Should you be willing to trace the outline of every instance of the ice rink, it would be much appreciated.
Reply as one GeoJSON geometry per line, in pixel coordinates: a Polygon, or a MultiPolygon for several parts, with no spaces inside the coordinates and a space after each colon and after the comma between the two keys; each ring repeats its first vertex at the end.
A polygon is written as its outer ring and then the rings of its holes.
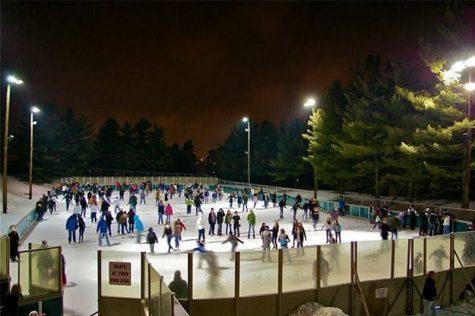
{"type": "MultiPolygon", "coordinates": [[[[65,226],[68,216],[72,214],[72,210],[66,211],[64,201],[60,201],[56,212],[51,215],[47,213],[43,221],[39,223],[21,247],[26,250],[28,243],[39,243],[43,240],[47,240],[50,246],[61,246],[66,262],[67,285],[64,290],[64,315],[89,315],[97,311],[97,250],[99,249],[95,225],[87,217],[84,243],[68,244],[65,226]]],[[[171,281],[175,270],[181,270],[183,277],[187,279],[187,252],[196,247],[197,232],[196,227],[197,217],[193,206],[192,214],[187,215],[183,197],[170,200],[174,210],[173,220],[180,218],[186,226],[179,252],[167,254],[166,238],[162,239],[163,225],[157,225],[158,216],[154,193],[147,196],[147,204],[137,205],[137,212],[144,224],[145,231],[152,226],[160,241],[155,248],[156,254],[147,256],[153,265],[164,277],[167,283],[171,281]]],[[[247,213],[239,213],[241,217],[241,238],[245,244],[239,244],[238,249],[241,253],[241,295],[252,295],[256,293],[272,293],[277,291],[277,283],[267,281],[277,279],[277,257],[273,254],[270,262],[261,262],[261,240],[257,233],[263,221],[272,228],[273,221],[278,218],[279,212],[277,208],[264,209],[263,202],[259,201],[255,209],[256,217],[256,239],[247,239],[248,225],[246,219],[247,213]]],[[[230,261],[230,244],[222,244],[226,237],[208,236],[208,227],[206,233],[206,248],[215,252],[219,271],[217,275],[209,276],[206,262],[202,269],[194,269],[194,298],[219,297],[232,297],[234,289],[234,261],[230,261]]],[[[291,291],[297,284],[300,288],[303,283],[311,287],[313,282],[311,266],[315,258],[315,248],[299,252],[295,249],[289,250],[292,260],[290,265],[284,256],[284,291],[291,291]]],[[[380,240],[380,233],[366,220],[349,217],[339,217],[343,227],[342,234],[342,242],[380,240]]],[[[145,242],[145,232],[141,243],[137,245],[135,233],[124,236],[117,234],[117,225],[114,218],[112,229],[111,247],[103,246],[102,250],[111,250],[133,252],[149,252],[149,246],[145,242]]],[[[303,221],[307,237],[306,246],[310,245],[325,244],[325,231],[321,231],[321,226],[327,215],[321,212],[317,232],[313,229],[311,220],[303,221]]],[[[206,224],[210,208],[229,210],[229,205],[225,196],[222,201],[202,205],[206,224]]],[[[280,221],[280,227],[285,229],[287,234],[291,237],[292,213],[288,205],[284,212],[284,219],[280,221]]],[[[418,232],[405,230],[399,232],[399,238],[410,238],[416,236],[418,232]]],[[[335,269],[343,270],[347,268],[345,263],[331,262],[335,269]]],[[[12,264],[12,280],[16,281],[16,264],[12,264]]],[[[197,267],[199,254],[195,254],[194,266],[197,267]]],[[[127,202],[122,202],[121,208],[127,209],[127,202]]],[[[300,209],[297,217],[301,220],[302,213],[300,209]]],[[[139,254],[130,256],[139,259],[139,254]]],[[[128,202],[128,192],[124,199],[128,202]]],[[[111,198],[115,200],[116,191],[111,198]]],[[[233,212],[238,209],[234,204],[233,212]]]]}

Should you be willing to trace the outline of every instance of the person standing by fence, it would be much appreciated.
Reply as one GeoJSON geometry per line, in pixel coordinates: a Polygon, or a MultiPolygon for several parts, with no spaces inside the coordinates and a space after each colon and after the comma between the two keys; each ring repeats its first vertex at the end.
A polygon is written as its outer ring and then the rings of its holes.
{"type": "Polygon", "coordinates": [[[424,316],[431,316],[435,315],[434,304],[435,299],[436,301],[437,296],[437,292],[434,278],[437,274],[433,271],[430,271],[425,281],[422,294],[423,300],[424,312],[424,316]]]}

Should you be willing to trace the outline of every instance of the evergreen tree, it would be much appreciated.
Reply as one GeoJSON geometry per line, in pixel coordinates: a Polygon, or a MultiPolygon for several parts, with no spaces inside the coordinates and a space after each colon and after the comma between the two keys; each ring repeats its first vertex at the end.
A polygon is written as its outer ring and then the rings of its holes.
{"type": "Polygon", "coordinates": [[[120,137],[120,127],[116,120],[112,118],[108,118],[100,127],[95,139],[94,146],[94,157],[93,166],[102,169],[111,169],[111,167],[116,168],[120,168],[122,161],[122,157],[120,137]]]}

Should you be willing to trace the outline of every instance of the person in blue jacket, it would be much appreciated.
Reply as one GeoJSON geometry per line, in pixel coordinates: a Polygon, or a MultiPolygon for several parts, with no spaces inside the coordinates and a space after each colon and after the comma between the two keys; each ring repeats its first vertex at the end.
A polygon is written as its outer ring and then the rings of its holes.
{"type": "Polygon", "coordinates": [[[76,242],[76,231],[78,227],[78,225],[77,214],[72,214],[72,215],[68,217],[66,224],[66,229],[68,232],[68,241],[70,244],[72,240],[75,244],[76,242]]]}
{"type": "Polygon", "coordinates": [[[144,227],[142,222],[138,215],[136,213],[134,217],[135,228],[137,232],[137,237],[136,241],[139,245],[140,244],[142,236],[143,230],[144,232],[144,227]]]}
{"type": "Polygon", "coordinates": [[[99,233],[98,238],[98,245],[101,246],[102,246],[102,238],[105,237],[106,241],[108,246],[110,246],[110,242],[108,232],[108,227],[107,222],[104,217],[105,216],[101,216],[99,221],[97,224],[96,232],[98,232],[99,233]]]}

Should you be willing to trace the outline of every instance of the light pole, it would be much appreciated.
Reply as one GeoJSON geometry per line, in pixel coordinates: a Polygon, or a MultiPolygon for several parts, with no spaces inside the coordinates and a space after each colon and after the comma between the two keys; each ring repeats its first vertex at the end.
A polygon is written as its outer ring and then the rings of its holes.
{"type": "Polygon", "coordinates": [[[33,167],[33,152],[34,146],[33,148],[34,138],[34,127],[37,123],[37,122],[33,120],[34,116],[34,114],[40,113],[40,109],[36,106],[32,106],[30,109],[30,144],[29,165],[29,198],[31,201],[32,197],[32,187],[33,167]]]}
{"type": "Polygon", "coordinates": [[[8,166],[8,150],[9,128],[9,123],[10,101],[11,85],[19,85],[24,84],[22,80],[12,75],[6,77],[7,83],[6,92],[5,115],[4,140],[3,149],[3,213],[7,213],[7,197],[8,193],[7,186],[8,176],[7,178],[8,166]]]}
{"type": "Polygon", "coordinates": [[[246,127],[247,137],[247,153],[246,151],[247,157],[247,182],[250,187],[251,180],[250,179],[251,162],[250,164],[250,144],[251,134],[250,119],[247,117],[243,117],[242,120],[242,122],[247,123],[247,129],[246,127]]]}
{"type": "MultiPolygon", "coordinates": [[[[463,186],[462,199],[461,208],[470,208],[470,188],[472,153],[472,131],[470,126],[468,126],[467,134],[466,155],[465,164],[463,172],[463,180],[462,182],[463,186]]],[[[464,70],[468,70],[468,82],[464,85],[464,89],[468,92],[467,105],[467,117],[469,121],[472,119],[471,102],[471,94],[475,89],[475,83],[471,81],[471,74],[472,70],[475,66],[475,56],[473,56],[464,61],[458,61],[452,65],[451,70],[461,74],[464,70]]]]}
{"type": "MultiPolygon", "coordinates": [[[[315,162],[313,162],[312,164],[313,174],[314,198],[316,201],[317,197],[318,181],[316,167],[315,162]]],[[[315,112],[315,110],[317,103],[315,99],[313,98],[308,98],[303,105],[306,108],[312,108],[312,117],[315,112]]]]}

